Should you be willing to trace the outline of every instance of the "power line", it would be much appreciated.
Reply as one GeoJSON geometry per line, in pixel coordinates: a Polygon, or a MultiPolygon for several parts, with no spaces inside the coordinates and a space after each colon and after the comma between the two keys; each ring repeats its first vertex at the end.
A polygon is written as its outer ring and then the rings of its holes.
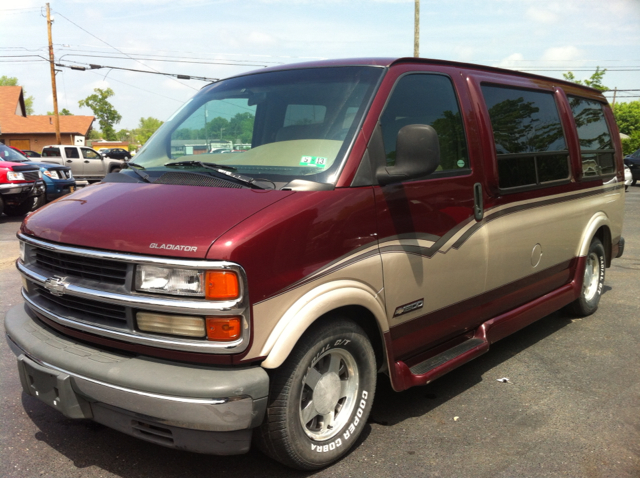
{"type": "MultiPolygon", "coordinates": [[[[146,67],[151,69],[159,73],[158,71],[152,68],[138,60],[136,60],[125,53],[121,51],[82,27],[77,24],[66,17],[60,12],[56,11],[57,15],[58,14],[66,20],[74,25],[78,28],[117,51],[123,55],[128,56],[130,58],[146,67]]],[[[196,90],[198,89],[183,83],[174,79],[172,80],[181,85],[186,86],[192,89],[196,90]]]]}

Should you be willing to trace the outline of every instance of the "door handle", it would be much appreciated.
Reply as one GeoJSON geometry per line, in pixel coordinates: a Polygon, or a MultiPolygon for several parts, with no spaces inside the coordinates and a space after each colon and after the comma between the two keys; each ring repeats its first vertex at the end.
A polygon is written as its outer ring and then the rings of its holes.
{"type": "Polygon", "coordinates": [[[483,204],[483,200],[482,187],[481,183],[475,183],[473,187],[474,193],[474,216],[477,221],[482,221],[484,213],[483,204]]]}
{"type": "Polygon", "coordinates": [[[89,163],[90,161],[89,160],[85,160],[84,163],[89,163]]]}
{"type": "Polygon", "coordinates": [[[68,163],[72,163],[73,161],[69,159],[65,161],[68,163]]]}

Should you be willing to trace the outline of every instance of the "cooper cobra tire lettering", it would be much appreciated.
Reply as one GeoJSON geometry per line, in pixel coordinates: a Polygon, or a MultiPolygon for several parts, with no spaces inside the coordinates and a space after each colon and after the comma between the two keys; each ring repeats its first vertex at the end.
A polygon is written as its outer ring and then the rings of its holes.
{"type": "Polygon", "coordinates": [[[377,374],[377,362],[369,339],[361,327],[346,317],[337,314],[314,323],[298,342],[284,364],[272,372],[265,422],[253,433],[257,444],[263,452],[280,462],[291,467],[304,470],[316,470],[339,460],[354,444],[364,428],[373,403],[377,374]]]}

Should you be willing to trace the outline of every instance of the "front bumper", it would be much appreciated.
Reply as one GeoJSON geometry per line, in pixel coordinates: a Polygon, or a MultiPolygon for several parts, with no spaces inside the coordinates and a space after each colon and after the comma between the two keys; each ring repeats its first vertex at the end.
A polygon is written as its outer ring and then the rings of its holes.
{"type": "Polygon", "coordinates": [[[9,310],[4,321],[9,345],[18,358],[18,369],[24,391],[55,408],[69,418],[88,418],[139,438],[166,446],[202,453],[219,454],[236,454],[248,451],[253,428],[261,424],[265,412],[269,381],[266,371],[260,367],[228,368],[175,363],[143,357],[132,357],[102,350],[71,339],[50,329],[38,321],[24,303],[9,310]]]}
{"type": "Polygon", "coordinates": [[[0,194],[4,196],[17,196],[21,197],[38,196],[45,192],[45,186],[43,180],[39,180],[35,182],[25,183],[14,183],[0,184],[0,194]]]}
{"type": "Polygon", "coordinates": [[[65,181],[59,180],[54,180],[46,184],[46,196],[48,201],[51,201],[75,191],[76,187],[76,183],[75,180],[69,180],[65,181]]]}

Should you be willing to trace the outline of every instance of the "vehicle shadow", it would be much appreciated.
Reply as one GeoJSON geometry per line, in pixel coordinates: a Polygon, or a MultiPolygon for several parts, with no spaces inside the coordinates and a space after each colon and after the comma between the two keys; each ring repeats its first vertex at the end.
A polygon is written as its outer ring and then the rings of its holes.
{"type": "Polygon", "coordinates": [[[15,223],[19,224],[24,220],[25,216],[8,216],[4,214],[3,214],[1,215],[0,216],[0,223],[15,223]]]}
{"type": "MultiPolygon", "coordinates": [[[[82,469],[96,467],[121,477],[132,478],[152,476],[171,477],[210,477],[214,469],[216,476],[271,477],[304,477],[318,474],[323,475],[322,471],[302,472],[289,469],[270,459],[253,447],[248,454],[237,456],[219,456],[203,455],[161,447],[121,433],[87,420],[70,420],[34,398],[23,393],[22,400],[25,411],[39,430],[34,437],[73,461],[74,467],[82,469]]],[[[412,418],[422,416],[481,382],[483,375],[495,367],[570,324],[572,318],[562,312],[555,312],[504,340],[492,345],[489,352],[426,386],[416,387],[400,393],[393,392],[386,376],[379,376],[376,396],[371,416],[361,436],[347,456],[357,451],[372,431],[371,424],[394,426],[412,418]]]]}
{"type": "MultiPolygon", "coordinates": [[[[23,393],[22,402],[24,409],[29,417],[38,429],[35,438],[69,459],[75,468],[87,470],[87,476],[102,476],[102,473],[89,473],[88,469],[94,467],[124,478],[145,478],[152,476],[167,478],[188,476],[190,478],[218,476],[245,477],[279,477],[286,478],[314,476],[322,471],[305,472],[290,469],[264,455],[254,445],[247,455],[227,456],[216,456],[199,454],[166,448],[129,436],[88,420],[74,420],[68,419],[35,398],[23,393]]],[[[362,434],[349,452],[347,456],[359,448],[371,432],[371,427],[368,423],[364,428],[362,434]]]]}
{"type": "Polygon", "coordinates": [[[423,416],[453,398],[471,388],[482,381],[485,374],[494,368],[570,324],[574,318],[562,311],[558,311],[528,326],[503,340],[493,344],[488,352],[431,383],[425,386],[412,388],[400,393],[393,391],[389,381],[381,378],[378,382],[374,404],[369,422],[385,426],[393,426],[411,418],[423,416]]]}

